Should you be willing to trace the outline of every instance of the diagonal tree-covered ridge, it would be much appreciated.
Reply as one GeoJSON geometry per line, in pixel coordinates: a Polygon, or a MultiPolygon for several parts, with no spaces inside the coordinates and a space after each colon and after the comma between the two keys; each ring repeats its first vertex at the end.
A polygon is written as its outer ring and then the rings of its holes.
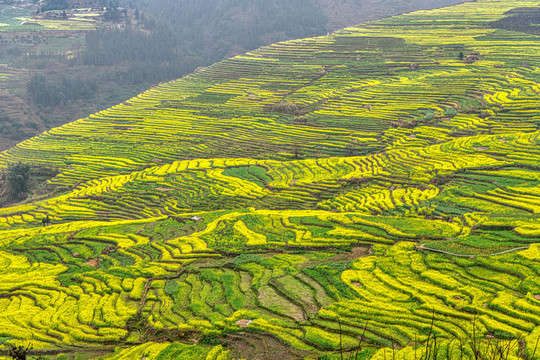
{"type": "Polygon", "coordinates": [[[58,171],[48,184],[52,192],[0,210],[0,334],[9,344],[34,346],[35,351],[77,352],[79,356],[113,359],[249,359],[356,358],[384,359],[539,358],[540,290],[540,115],[540,38],[524,23],[510,29],[514,16],[540,7],[537,1],[487,0],[389,18],[338,31],[332,35],[279,43],[218,63],[179,80],[156,87],[127,102],[23,142],[0,155],[1,167],[20,162],[58,171]]]}

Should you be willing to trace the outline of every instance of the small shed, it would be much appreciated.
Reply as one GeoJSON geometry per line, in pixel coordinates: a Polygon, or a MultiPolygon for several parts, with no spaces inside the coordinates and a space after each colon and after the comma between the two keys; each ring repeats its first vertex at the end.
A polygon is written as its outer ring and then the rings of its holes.
{"type": "Polygon", "coordinates": [[[477,55],[469,55],[463,60],[467,63],[473,63],[480,60],[480,57],[477,55]]]}
{"type": "Polygon", "coordinates": [[[467,63],[472,63],[481,60],[480,53],[476,51],[473,51],[463,59],[467,63]]]}

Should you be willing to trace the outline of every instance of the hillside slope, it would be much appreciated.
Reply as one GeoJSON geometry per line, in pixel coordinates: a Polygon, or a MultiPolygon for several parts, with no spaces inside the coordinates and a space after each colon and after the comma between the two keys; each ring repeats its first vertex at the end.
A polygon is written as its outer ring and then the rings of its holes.
{"type": "Polygon", "coordinates": [[[218,63],[179,80],[163,84],[117,106],[27,140],[0,154],[0,166],[21,162],[58,169],[59,174],[49,181],[56,194],[0,210],[0,295],[2,334],[12,343],[32,342],[36,348],[73,352],[114,351],[107,359],[276,359],[339,359],[343,355],[374,359],[451,359],[491,357],[502,352],[512,359],[536,359],[540,319],[540,114],[540,38],[534,34],[501,29],[500,22],[521,8],[539,8],[537,0],[486,0],[435,10],[416,12],[344,29],[329,36],[282,42],[218,63]]]}
{"type": "Polygon", "coordinates": [[[383,0],[357,1],[331,0],[319,3],[313,0],[294,1],[274,0],[265,1],[227,0],[216,1],[170,0],[137,1],[79,0],[0,0],[0,151],[49,129],[109,107],[136,95],[154,84],[178,78],[196,69],[259,47],[284,40],[324,34],[335,29],[384,16],[454,3],[459,0],[424,0],[388,2],[383,0]]]}
{"type": "Polygon", "coordinates": [[[381,2],[372,0],[316,0],[315,3],[317,7],[324,15],[327,19],[326,27],[329,31],[333,31],[357,24],[362,22],[414,11],[422,9],[433,9],[456,4],[465,1],[441,0],[436,1],[428,0],[412,0],[385,1],[381,2]]]}

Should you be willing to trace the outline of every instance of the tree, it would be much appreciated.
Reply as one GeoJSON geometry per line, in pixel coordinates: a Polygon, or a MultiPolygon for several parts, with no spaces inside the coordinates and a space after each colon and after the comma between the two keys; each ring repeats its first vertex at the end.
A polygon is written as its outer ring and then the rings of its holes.
{"type": "MultiPolygon", "coordinates": [[[[32,345],[26,346],[28,347],[21,346],[9,345],[8,354],[8,356],[12,358],[14,360],[27,360],[30,353],[32,349],[32,345]]],[[[42,356],[38,356],[40,357],[34,358],[37,360],[44,360],[42,356]]]]}
{"type": "Polygon", "coordinates": [[[30,165],[19,162],[18,164],[13,164],[9,165],[5,176],[6,180],[6,187],[5,196],[8,201],[15,202],[23,200],[25,198],[28,191],[28,182],[30,178],[30,165]]]}
{"type": "Polygon", "coordinates": [[[69,6],[67,0],[47,0],[41,8],[41,12],[43,12],[53,10],[60,10],[67,9],[69,6]]]}
{"type": "Polygon", "coordinates": [[[42,219],[42,226],[48,225],[52,222],[51,221],[49,217],[49,215],[46,215],[46,217],[42,219]]]}
{"type": "Polygon", "coordinates": [[[30,352],[32,347],[30,346],[26,347],[22,346],[18,346],[10,345],[9,352],[9,356],[14,360],[26,360],[28,355],[30,352]]]}
{"type": "Polygon", "coordinates": [[[460,52],[458,57],[459,57],[460,60],[463,60],[464,56],[463,52],[460,52]]]}

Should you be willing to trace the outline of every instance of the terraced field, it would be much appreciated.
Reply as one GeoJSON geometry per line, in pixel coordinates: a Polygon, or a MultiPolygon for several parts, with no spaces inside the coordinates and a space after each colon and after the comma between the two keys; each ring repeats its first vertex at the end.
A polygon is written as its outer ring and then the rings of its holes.
{"type": "Polygon", "coordinates": [[[437,10],[418,12],[351,27],[330,35],[276,44],[214,65],[176,81],[160,85],[127,102],[23,142],[0,154],[0,168],[19,161],[59,170],[49,185],[55,192],[51,196],[0,209],[0,336],[10,344],[32,344],[37,354],[77,359],[339,359],[343,358],[380,359],[540,359],[540,180],[540,37],[491,26],[513,9],[540,7],[536,0],[485,0],[437,10]]]}

